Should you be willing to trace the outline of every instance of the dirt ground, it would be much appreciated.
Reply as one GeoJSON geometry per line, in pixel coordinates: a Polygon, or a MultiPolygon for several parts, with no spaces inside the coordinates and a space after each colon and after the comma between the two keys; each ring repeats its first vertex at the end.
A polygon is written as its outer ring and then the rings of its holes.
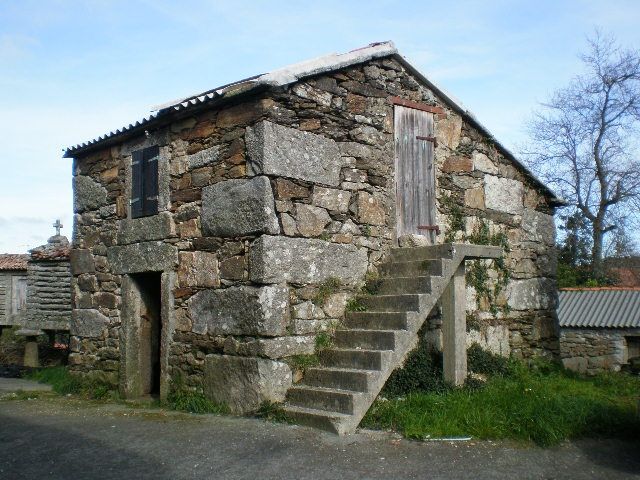
{"type": "Polygon", "coordinates": [[[544,449],[500,442],[474,441],[461,443],[439,442],[423,443],[404,440],[391,433],[363,431],[350,436],[341,437],[302,427],[272,423],[257,419],[184,414],[155,409],[132,408],[121,404],[100,404],[41,393],[39,398],[31,399],[24,393],[17,399],[0,401],[0,479],[65,478],[100,479],[186,479],[201,478],[224,479],[455,479],[613,479],[640,478],[640,444],[606,440],[587,440],[568,443],[556,448],[544,449]]]}

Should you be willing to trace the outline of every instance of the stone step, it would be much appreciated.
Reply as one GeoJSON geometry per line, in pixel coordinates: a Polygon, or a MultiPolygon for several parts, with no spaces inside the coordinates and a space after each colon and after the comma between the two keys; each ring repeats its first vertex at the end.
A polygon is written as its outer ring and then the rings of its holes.
{"type": "Polygon", "coordinates": [[[351,415],[304,407],[291,405],[285,405],[283,409],[288,419],[289,419],[297,424],[316,428],[338,434],[348,433],[344,426],[351,419],[351,415]]]}
{"type": "Polygon", "coordinates": [[[333,348],[322,351],[320,355],[323,365],[330,367],[347,368],[354,368],[368,370],[381,370],[386,362],[389,352],[378,350],[348,349],[333,348]]]}
{"type": "Polygon", "coordinates": [[[355,392],[323,387],[304,385],[295,385],[287,391],[287,402],[291,405],[320,410],[330,411],[350,415],[354,413],[354,398],[355,392]]]}
{"type": "Polygon", "coordinates": [[[361,392],[367,392],[374,372],[365,370],[349,368],[340,368],[317,367],[305,369],[304,385],[352,391],[361,392]]]}
{"type": "Polygon", "coordinates": [[[400,277],[434,275],[442,275],[442,261],[434,259],[420,260],[411,259],[406,261],[394,261],[382,264],[379,268],[379,270],[381,277],[400,277]]]}
{"type": "Polygon", "coordinates": [[[336,347],[355,349],[359,348],[371,350],[393,350],[395,347],[396,331],[390,330],[376,330],[352,329],[350,330],[336,330],[334,338],[334,343],[336,347]]]}
{"type": "Polygon", "coordinates": [[[431,292],[431,276],[411,276],[407,277],[392,277],[381,279],[378,287],[376,291],[376,295],[404,294],[429,293],[431,292]]]}
{"type": "Polygon", "coordinates": [[[454,250],[451,244],[443,244],[441,245],[437,245],[417,247],[413,247],[397,248],[391,249],[390,256],[390,260],[393,262],[398,262],[445,258],[452,258],[454,250]]]}
{"type": "Polygon", "coordinates": [[[377,330],[381,329],[386,330],[402,330],[407,329],[408,323],[406,312],[366,312],[347,312],[345,316],[344,325],[349,328],[377,330]]]}
{"type": "Polygon", "coordinates": [[[365,308],[365,311],[378,312],[406,312],[411,311],[416,312],[420,310],[420,294],[398,294],[396,295],[380,295],[360,296],[356,297],[357,303],[365,308]]]}

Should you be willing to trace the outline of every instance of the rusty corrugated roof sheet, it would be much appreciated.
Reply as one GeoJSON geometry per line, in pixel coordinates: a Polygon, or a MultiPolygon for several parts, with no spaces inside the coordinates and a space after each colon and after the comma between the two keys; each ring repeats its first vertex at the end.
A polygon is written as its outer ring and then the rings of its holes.
{"type": "Polygon", "coordinates": [[[580,288],[562,289],[559,293],[558,319],[560,327],[614,328],[640,328],[640,288],[604,287],[596,288],[580,288]]]}
{"type": "Polygon", "coordinates": [[[0,270],[27,270],[27,263],[29,259],[29,255],[23,254],[0,254],[0,270]]]}

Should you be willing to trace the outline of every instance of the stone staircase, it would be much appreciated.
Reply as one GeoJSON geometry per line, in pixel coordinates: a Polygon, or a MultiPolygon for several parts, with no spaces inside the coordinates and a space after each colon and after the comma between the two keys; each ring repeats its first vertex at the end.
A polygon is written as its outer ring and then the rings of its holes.
{"type": "Polygon", "coordinates": [[[417,345],[418,331],[464,260],[474,258],[498,258],[503,251],[497,247],[461,244],[444,244],[435,246],[393,249],[387,262],[380,267],[381,277],[375,295],[358,296],[357,301],[365,311],[350,311],[346,313],[342,328],[335,332],[333,347],[321,352],[321,366],[307,369],[302,382],[289,389],[284,409],[288,417],[298,423],[342,434],[352,433],[357,427],[394,369],[402,365],[406,356],[417,345]]]}

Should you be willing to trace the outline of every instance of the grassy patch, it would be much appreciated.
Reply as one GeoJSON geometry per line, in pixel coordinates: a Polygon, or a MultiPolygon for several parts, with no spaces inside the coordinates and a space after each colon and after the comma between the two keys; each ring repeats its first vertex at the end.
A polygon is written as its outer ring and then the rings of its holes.
{"type": "Polygon", "coordinates": [[[90,399],[101,400],[109,398],[116,398],[117,394],[112,385],[98,379],[85,378],[73,375],[63,366],[42,368],[29,373],[26,378],[51,385],[54,392],[63,395],[73,394],[82,396],[90,399]]]}
{"type": "Polygon", "coordinates": [[[267,401],[264,401],[255,415],[266,420],[282,423],[290,423],[291,420],[283,409],[281,404],[267,401]]]}
{"type": "Polygon", "coordinates": [[[468,435],[482,439],[509,439],[533,442],[541,446],[555,445],[564,440],[581,437],[607,437],[629,439],[637,438],[640,433],[640,421],[636,414],[636,404],[640,391],[640,379],[626,374],[604,374],[590,378],[581,377],[552,364],[539,361],[528,366],[521,362],[510,361],[507,372],[491,376],[482,388],[447,389],[441,392],[416,392],[401,398],[385,401],[378,400],[372,407],[363,421],[363,426],[398,430],[407,437],[417,439],[468,435]]]}
{"type": "Polygon", "coordinates": [[[0,400],[32,400],[37,399],[43,396],[43,392],[18,390],[8,394],[0,395],[0,400]]]}
{"type": "Polygon", "coordinates": [[[227,405],[219,404],[208,399],[203,392],[194,390],[186,386],[184,379],[181,373],[176,373],[172,378],[171,389],[163,405],[172,410],[198,414],[225,414],[229,413],[229,409],[227,405]]]}
{"type": "Polygon", "coordinates": [[[229,408],[225,405],[218,404],[206,398],[204,394],[200,392],[179,389],[173,391],[169,394],[166,402],[166,406],[173,410],[197,414],[225,414],[229,413],[229,408]]]}

